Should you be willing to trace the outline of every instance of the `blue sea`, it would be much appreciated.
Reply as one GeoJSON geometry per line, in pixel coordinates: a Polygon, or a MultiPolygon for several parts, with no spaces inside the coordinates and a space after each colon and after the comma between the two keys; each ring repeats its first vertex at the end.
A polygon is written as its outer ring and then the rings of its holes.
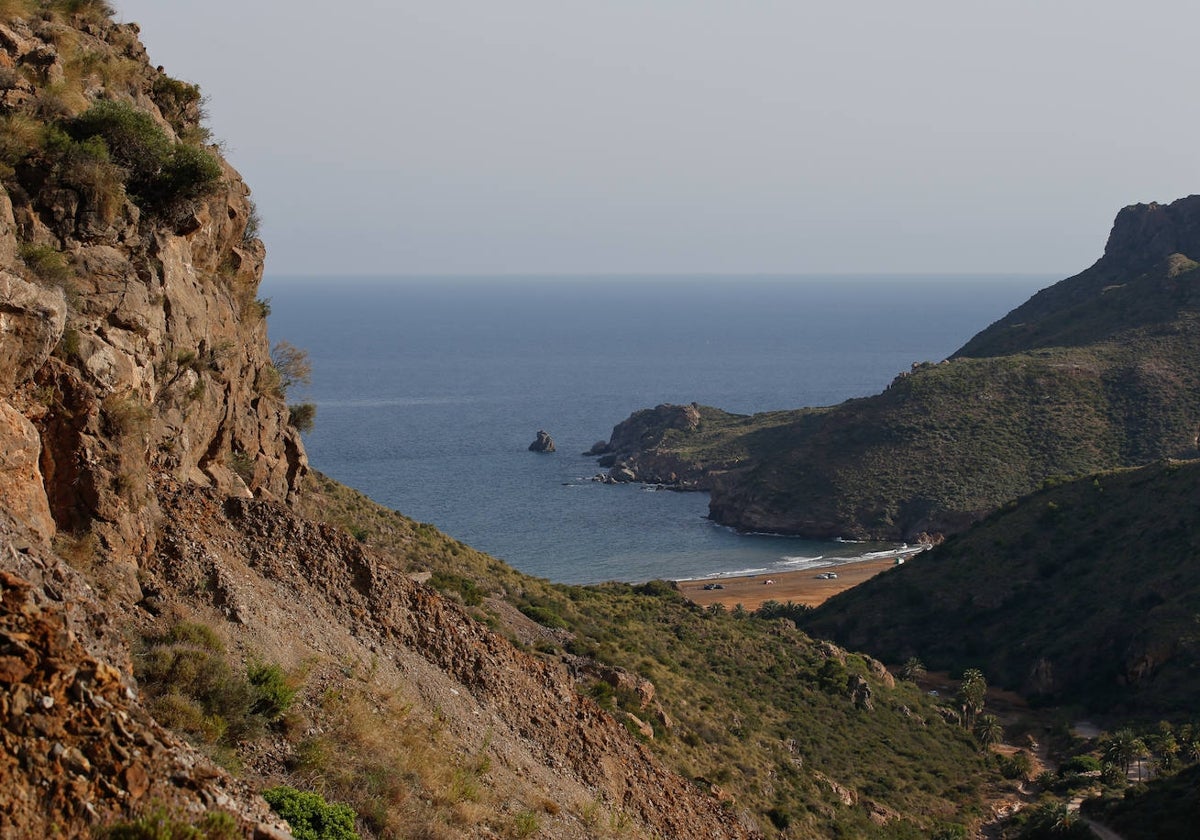
{"type": "Polygon", "coordinates": [[[316,425],[305,441],[312,466],[387,505],[504,560],[526,573],[565,583],[689,578],[813,568],[887,550],[892,546],[735,533],[706,519],[708,495],[594,483],[599,467],[582,453],[634,410],[663,403],[701,402],[739,413],[820,405],[877,392],[914,362],[942,360],[977,332],[1058,278],[1029,276],[887,277],[650,277],[294,278],[268,276],[260,294],[271,299],[270,335],[308,350],[313,370],[311,387],[296,386],[289,400],[317,403],[316,425]],[[545,456],[526,451],[540,428],[552,434],[559,451],[545,456]]]}

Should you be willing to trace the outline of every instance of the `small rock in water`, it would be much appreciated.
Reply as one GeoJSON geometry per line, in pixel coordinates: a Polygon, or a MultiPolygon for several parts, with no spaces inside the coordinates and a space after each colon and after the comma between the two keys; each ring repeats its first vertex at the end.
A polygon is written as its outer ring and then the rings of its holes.
{"type": "Polygon", "coordinates": [[[553,440],[549,434],[543,430],[539,430],[535,441],[528,447],[529,451],[544,453],[551,453],[555,452],[555,445],[553,440]]]}

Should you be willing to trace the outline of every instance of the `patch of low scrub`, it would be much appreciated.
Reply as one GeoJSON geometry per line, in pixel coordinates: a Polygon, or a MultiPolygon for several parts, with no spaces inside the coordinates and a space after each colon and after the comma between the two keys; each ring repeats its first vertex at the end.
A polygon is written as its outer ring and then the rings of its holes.
{"type": "Polygon", "coordinates": [[[170,812],[165,808],[157,806],[133,820],[119,822],[97,832],[97,837],[103,840],[239,840],[244,836],[233,815],[219,811],[211,811],[197,820],[190,820],[170,812]]]}
{"type": "Polygon", "coordinates": [[[211,628],[201,623],[181,622],[161,633],[145,638],[136,660],[135,674],[149,700],[150,710],[161,723],[184,734],[195,743],[218,747],[233,747],[240,741],[258,736],[281,719],[291,704],[295,691],[277,665],[254,663],[245,671],[231,667],[225,645],[211,628]]]}

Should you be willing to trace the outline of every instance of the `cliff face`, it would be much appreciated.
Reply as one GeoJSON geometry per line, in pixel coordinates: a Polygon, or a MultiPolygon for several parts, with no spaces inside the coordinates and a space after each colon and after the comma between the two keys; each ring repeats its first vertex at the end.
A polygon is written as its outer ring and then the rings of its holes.
{"type": "Polygon", "coordinates": [[[88,169],[104,162],[77,160],[84,153],[70,147],[61,154],[52,147],[72,140],[36,138],[65,125],[68,132],[96,102],[132,103],[169,142],[181,146],[179,134],[198,131],[198,112],[177,102],[184,86],[151,67],[133,26],[54,18],[37,20],[14,19],[0,27],[0,67],[7,67],[4,101],[11,167],[0,202],[0,269],[6,305],[26,328],[4,330],[5,355],[25,359],[5,384],[7,402],[32,422],[42,440],[41,471],[54,526],[71,531],[90,526],[119,561],[153,550],[153,495],[149,490],[149,469],[162,469],[204,485],[286,499],[304,474],[305,456],[297,434],[287,426],[287,407],[271,375],[265,321],[255,295],[263,268],[264,245],[253,236],[251,193],[235,172],[217,158],[221,174],[202,196],[163,206],[133,193],[137,184],[114,185],[88,169]],[[20,150],[11,150],[21,131],[29,134],[20,150]],[[60,91],[60,100],[47,102],[50,90],[60,91]]]}
{"type": "Polygon", "coordinates": [[[152,477],[161,473],[230,493],[285,499],[295,494],[306,467],[299,436],[286,426],[286,404],[271,380],[266,330],[254,300],[265,251],[248,226],[254,212],[247,189],[235,172],[198,139],[198,92],[150,67],[134,26],[115,25],[95,3],[68,13],[50,4],[9,4],[0,22],[0,501],[0,736],[5,742],[0,783],[6,792],[0,827],[3,836],[30,836],[53,829],[71,836],[157,803],[192,814],[217,805],[270,835],[273,819],[261,801],[151,719],[136,699],[128,649],[109,619],[111,606],[141,599],[137,571],[155,550],[161,518],[152,477]],[[88,137],[85,119],[101,103],[114,104],[162,158],[159,170],[138,180],[110,125],[88,137]],[[105,585],[104,597],[54,551],[77,541],[90,547],[92,569],[105,585]],[[151,197],[152,178],[175,178],[169,190],[151,197]],[[190,163],[204,170],[186,182],[190,163]]]}
{"type": "Polygon", "coordinates": [[[287,499],[297,488],[307,463],[297,433],[286,424],[286,406],[270,367],[265,321],[255,295],[265,251],[254,235],[253,206],[241,177],[198,141],[198,92],[150,67],[134,26],[115,25],[101,16],[82,18],[48,14],[0,23],[0,111],[4,116],[4,192],[0,196],[0,288],[5,317],[1,341],[8,364],[3,389],[7,451],[28,453],[40,438],[40,458],[6,464],[10,484],[34,488],[25,507],[42,538],[56,530],[94,532],[113,561],[132,571],[136,558],[154,549],[155,502],[148,476],[155,469],[225,491],[287,499]],[[178,187],[167,197],[152,192],[135,170],[144,161],[120,150],[133,142],[156,143],[172,155],[152,175],[167,180],[176,157],[207,155],[200,163],[219,167],[201,190],[178,187]],[[87,137],[100,103],[128,105],[118,116],[87,137]],[[97,136],[106,141],[106,151],[95,152],[97,136]],[[46,504],[35,508],[43,486],[46,504]]]}
{"type": "Polygon", "coordinates": [[[830,407],[734,418],[711,409],[699,409],[710,420],[683,431],[659,420],[655,429],[641,429],[650,415],[637,415],[613,431],[620,444],[635,426],[647,444],[619,454],[617,461],[646,481],[670,481],[673,473],[681,486],[711,489],[710,516],[721,523],[742,529],[828,537],[918,539],[923,532],[958,532],[1000,504],[1036,488],[1045,479],[1195,455],[1200,424],[1200,377],[1193,362],[1200,350],[1200,255],[1200,196],[1165,205],[1139,205],[1120,211],[1104,257],[1088,270],[1046,289],[971,340],[947,362],[917,364],[897,377],[884,393],[830,407]]]}
{"type": "Polygon", "coordinates": [[[1088,269],[1046,289],[980,333],[955,353],[955,357],[999,356],[1054,346],[1079,346],[1109,340],[1129,329],[1162,327],[1176,320],[1182,312],[1200,309],[1200,273],[1194,271],[1200,259],[1200,196],[1190,196],[1165,205],[1156,203],[1132,205],[1122,209],[1116,217],[1102,257],[1088,269]]]}

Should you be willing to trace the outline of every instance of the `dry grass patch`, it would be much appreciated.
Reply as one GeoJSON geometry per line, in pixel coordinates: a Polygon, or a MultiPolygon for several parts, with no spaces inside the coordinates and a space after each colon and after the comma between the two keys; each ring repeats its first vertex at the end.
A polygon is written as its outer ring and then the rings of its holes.
{"type": "Polygon", "coordinates": [[[297,781],[331,800],[348,803],[358,814],[362,827],[377,836],[459,836],[459,832],[483,824],[495,811],[484,777],[490,768],[486,743],[478,752],[449,761],[439,738],[441,726],[436,720],[424,720],[412,707],[393,696],[354,686],[325,693],[316,712],[324,732],[297,743],[293,772],[297,781]]]}

